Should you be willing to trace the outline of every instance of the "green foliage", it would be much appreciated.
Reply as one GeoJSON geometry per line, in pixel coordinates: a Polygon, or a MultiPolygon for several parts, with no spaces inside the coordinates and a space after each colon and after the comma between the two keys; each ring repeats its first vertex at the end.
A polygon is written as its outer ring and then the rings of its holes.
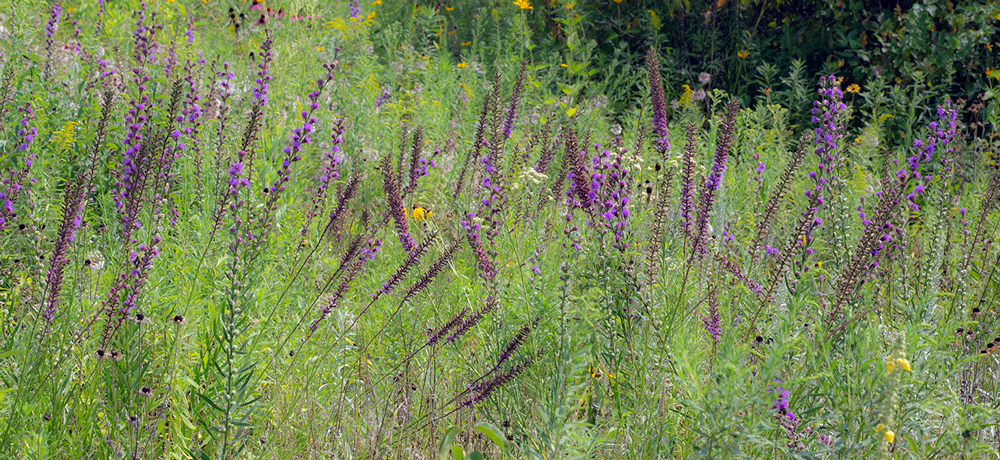
{"type": "Polygon", "coordinates": [[[0,86],[0,396],[0,458],[432,458],[447,459],[734,458],[998,458],[998,266],[997,76],[995,54],[1000,11],[990,2],[908,1],[889,9],[861,0],[797,2],[757,0],[438,2],[279,2],[157,1],[145,6],[155,57],[137,64],[146,41],[134,38],[140,1],[65,2],[50,41],[48,2],[2,4],[0,86]],[[823,203],[810,201],[820,163],[812,111],[818,74],[842,76],[844,133],[823,203]],[[920,182],[906,182],[876,255],[861,246],[885,190],[940,123],[938,109],[957,109],[957,135],[922,166],[920,182]],[[671,149],[659,153],[645,61],[650,46],[659,53],[671,149]],[[703,222],[703,253],[682,216],[686,187],[703,222]],[[274,38],[266,105],[259,94],[263,42],[274,38]],[[138,122],[148,157],[128,157],[138,122]],[[734,120],[726,120],[730,98],[741,101],[734,120]],[[121,194],[131,170],[145,175],[121,194]],[[721,137],[730,121],[735,128],[731,147],[721,137]],[[855,284],[849,269],[863,259],[855,284]]]}

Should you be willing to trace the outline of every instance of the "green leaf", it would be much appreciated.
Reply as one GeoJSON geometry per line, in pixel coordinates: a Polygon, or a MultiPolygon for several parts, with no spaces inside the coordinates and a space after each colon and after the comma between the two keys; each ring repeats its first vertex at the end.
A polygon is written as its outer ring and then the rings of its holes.
{"type": "Polygon", "coordinates": [[[506,443],[502,432],[495,426],[487,422],[480,422],[475,425],[474,429],[484,434],[500,448],[501,452],[506,453],[506,443]]]}
{"type": "Polygon", "coordinates": [[[442,439],[439,449],[439,456],[440,460],[449,460],[450,455],[451,451],[451,447],[453,443],[455,438],[460,431],[460,429],[456,427],[452,427],[447,431],[442,439]]]}
{"type": "Polygon", "coordinates": [[[464,452],[463,450],[460,446],[454,445],[452,446],[451,447],[451,452],[452,460],[463,460],[464,458],[464,452]]]}
{"type": "Polygon", "coordinates": [[[483,460],[484,458],[482,454],[477,451],[474,451],[470,453],[465,458],[465,460],[483,460]]]}

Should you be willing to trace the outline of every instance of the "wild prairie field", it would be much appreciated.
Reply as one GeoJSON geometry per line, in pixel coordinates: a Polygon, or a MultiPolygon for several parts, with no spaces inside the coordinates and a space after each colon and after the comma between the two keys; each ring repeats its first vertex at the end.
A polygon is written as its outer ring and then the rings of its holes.
{"type": "Polygon", "coordinates": [[[376,1],[262,0],[5,0],[0,15],[0,458],[21,459],[787,459],[1000,459],[1000,213],[999,6],[993,1],[556,0],[376,1]]]}

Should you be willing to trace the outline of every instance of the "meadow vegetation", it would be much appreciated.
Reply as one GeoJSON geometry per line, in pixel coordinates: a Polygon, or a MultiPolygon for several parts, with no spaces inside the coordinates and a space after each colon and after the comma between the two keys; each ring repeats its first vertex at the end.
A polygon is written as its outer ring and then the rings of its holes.
{"type": "Polygon", "coordinates": [[[992,2],[903,1],[885,10],[859,0],[833,2],[584,0],[443,2],[274,0],[52,1],[4,1],[0,11],[0,458],[39,458],[351,458],[628,458],[979,459],[1000,457],[1000,295],[998,122],[1000,9],[992,2]]]}

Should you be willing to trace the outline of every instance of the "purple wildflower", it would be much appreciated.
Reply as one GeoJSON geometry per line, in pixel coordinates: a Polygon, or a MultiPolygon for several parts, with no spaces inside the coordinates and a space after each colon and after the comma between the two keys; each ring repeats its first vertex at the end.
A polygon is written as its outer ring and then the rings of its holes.
{"type": "Polygon", "coordinates": [[[656,137],[656,149],[664,161],[669,157],[670,142],[669,144],[669,129],[666,117],[667,107],[665,101],[664,92],[659,71],[659,63],[655,49],[650,48],[647,54],[647,68],[650,90],[650,95],[653,107],[653,125],[656,137]]]}

